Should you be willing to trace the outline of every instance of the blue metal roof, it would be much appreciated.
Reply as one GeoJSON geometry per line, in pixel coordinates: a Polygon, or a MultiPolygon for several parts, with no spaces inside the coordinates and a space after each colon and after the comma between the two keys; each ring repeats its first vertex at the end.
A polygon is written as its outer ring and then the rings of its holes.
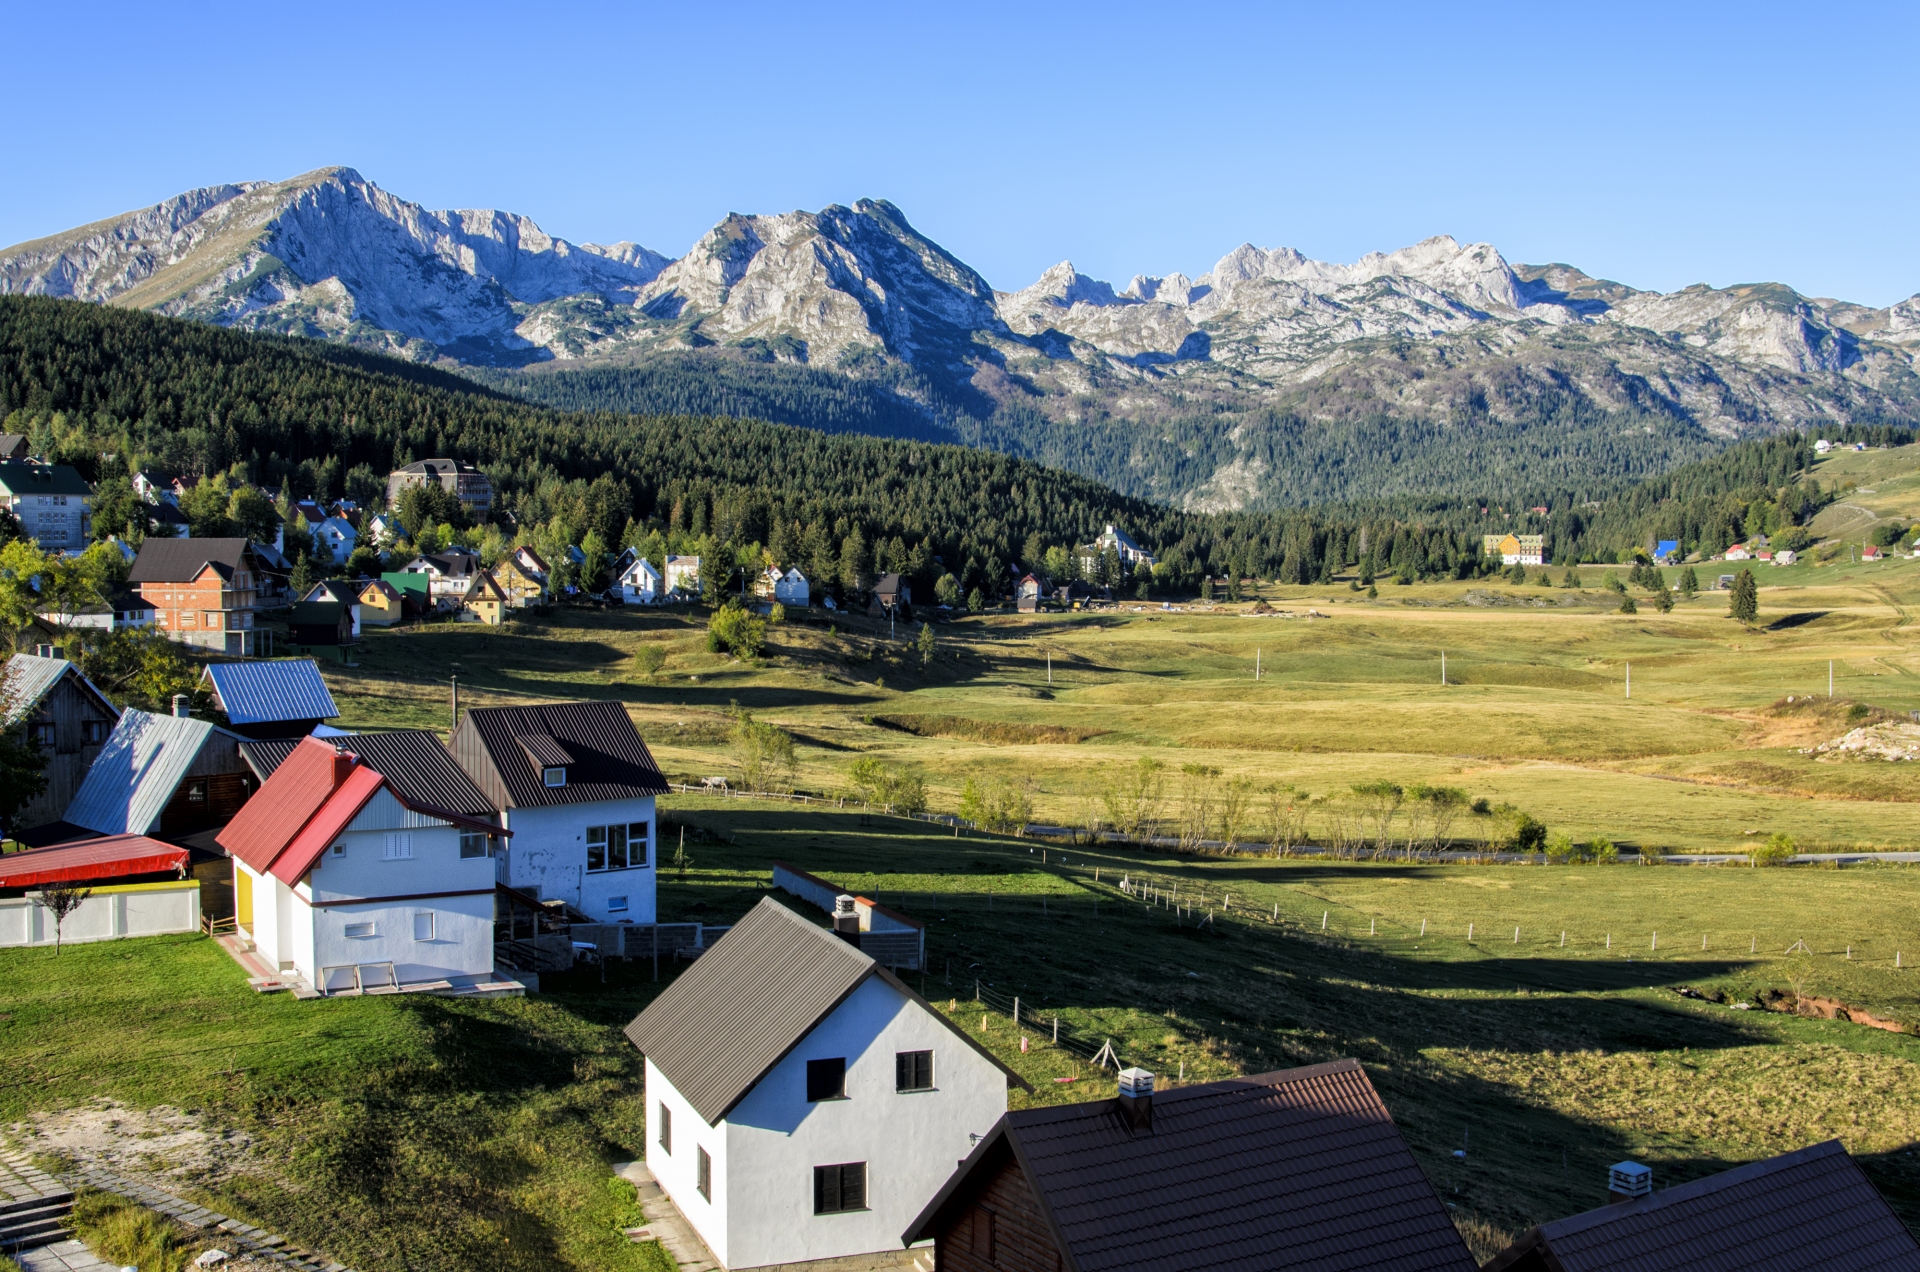
{"type": "Polygon", "coordinates": [[[133,709],[125,711],[65,812],[65,821],[106,834],[145,834],[155,827],[163,810],[210,737],[225,732],[202,720],[156,715],[133,709]]]}
{"type": "Polygon", "coordinates": [[[244,725],[333,718],[340,713],[312,659],[214,664],[205,670],[220,707],[234,725],[244,725]]]}

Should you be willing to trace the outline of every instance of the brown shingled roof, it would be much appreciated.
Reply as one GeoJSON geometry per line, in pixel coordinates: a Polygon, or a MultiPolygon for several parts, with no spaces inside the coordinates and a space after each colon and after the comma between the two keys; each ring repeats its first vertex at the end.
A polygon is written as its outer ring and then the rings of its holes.
{"type": "Polygon", "coordinates": [[[1009,1112],[977,1147],[902,1238],[910,1246],[950,1227],[1011,1155],[1045,1213],[1068,1272],[1229,1269],[1397,1272],[1475,1272],[1475,1261],[1357,1061],[1343,1061],[1162,1091],[1154,1095],[1150,1127],[1132,1130],[1115,1100],[1009,1112]]]}
{"type": "Polygon", "coordinates": [[[1920,1272],[1920,1245],[1838,1141],[1831,1141],[1533,1228],[1485,1266],[1491,1272],[1920,1272]]]}

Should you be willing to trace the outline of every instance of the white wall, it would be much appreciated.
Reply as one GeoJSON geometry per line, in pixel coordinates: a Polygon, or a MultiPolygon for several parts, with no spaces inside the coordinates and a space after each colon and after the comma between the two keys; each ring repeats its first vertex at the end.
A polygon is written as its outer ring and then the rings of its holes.
{"type": "MultiPolygon", "coordinates": [[[[66,944],[198,930],[200,921],[199,881],[187,880],[176,883],[117,885],[94,888],[91,895],[60,926],[60,942],[66,944]]],[[[0,947],[55,944],[54,917],[31,895],[0,899],[0,947]]]]}
{"type": "Polygon", "coordinates": [[[725,1188],[726,1138],[723,1130],[708,1126],[649,1059],[645,1064],[646,1132],[645,1160],[651,1174],[725,1267],[734,1267],[727,1243],[727,1211],[729,1191],[725,1188]],[[710,1203],[697,1190],[697,1148],[705,1148],[712,1158],[713,1197],[710,1203]],[[659,1109],[664,1103],[671,1112],[672,1150],[669,1154],[659,1144],[659,1109]]]}
{"type": "Polygon", "coordinates": [[[368,965],[392,963],[395,982],[402,985],[488,974],[493,968],[493,896],[486,895],[436,897],[406,902],[378,902],[310,908],[311,938],[309,961],[296,964],[300,975],[315,987],[331,990],[354,988],[353,966],[362,967],[363,985],[382,984],[386,972],[368,965]],[[349,927],[372,924],[373,934],[348,936],[349,927]]]}
{"type": "Polygon", "coordinates": [[[933,1014],[877,976],[870,978],[781,1061],[724,1121],[724,1154],[715,1154],[715,1203],[739,1196],[744,1204],[723,1214],[728,1266],[738,1268],[900,1249],[900,1235],[973,1147],[970,1135],[985,1135],[1006,1110],[1006,1077],[1000,1069],[964,1043],[933,1014]],[[813,1212],[813,1166],[863,1161],[868,1165],[868,1208],[864,1211],[816,1216],[813,1212]],[[847,1059],[847,1099],[809,1104],[805,1098],[806,1060],[835,1057],[847,1059]],[[934,1050],[934,1090],[902,1093],[895,1090],[895,1053],[923,1049],[934,1050]]]}
{"type": "Polygon", "coordinates": [[[505,821],[513,833],[508,842],[508,885],[541,899],[562,899],[596,921],[648,924],[655,922],[655,869],[659,844],[655,802],[651,796],[635,799],[507,810],[505,821]],[[620,871],[588,873],[585,831],[590,826],[638,822],[648,823],[648,866],[620,871]],[[626,897],[626,909],[612,909],[617,897],[626,897]]]}

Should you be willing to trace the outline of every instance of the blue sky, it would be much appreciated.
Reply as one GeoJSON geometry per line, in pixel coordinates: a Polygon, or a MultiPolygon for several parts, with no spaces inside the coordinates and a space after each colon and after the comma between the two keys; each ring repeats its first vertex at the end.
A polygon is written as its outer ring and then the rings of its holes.
{"type": "Polygon", "coordinates": [[[0,152],[0,244],[26,240],[218,181],[283,177],[337,162],[427,206],[508,208],[575,242],[631,239],[676,256],[727,211],[775,212],[883,196],[1001,289],[1019,288],[1061,258],[1119,285],[1134,273],[1199,272],[1243,240],[1342,261],[1442,233],[1495,243],[1512,261],[1562,260],[1642,288],[1778,280],[1810,293],[1884,305],[1920,291],[1914,75],[1920,7],[1739,4],[1334,5],[892,4],[211,6],[14,4],[4,11],[10,49],[0,152]]]}

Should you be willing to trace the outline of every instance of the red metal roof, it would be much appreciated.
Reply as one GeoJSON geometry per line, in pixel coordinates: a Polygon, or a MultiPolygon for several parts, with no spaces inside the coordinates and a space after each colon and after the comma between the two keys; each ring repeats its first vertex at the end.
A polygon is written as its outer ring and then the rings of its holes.
{"type": "Polygon", "coordinates": [[[290,885],[297,882],[386,782],[382,775],[363,765],[356,765],[341,784],[270,865],[271,873],[290,885]]]}
{"type": "Polygon", "coordinates": [[[119,835],[88,840],[80,843],[27,851],[0,856],[0,887],[29,887],[56,882],[81,882],[184,869],[189,861],[188,850],[141,835],[119,835]]]}
{"type": "Polygon", "coordinates": [[[274,862],[329,799],[358,761],[351,753],[337,752],[331,743],[311,736],[303,740],[215,839],[221,846],[256,873],[266,873],[274,862]]]}

